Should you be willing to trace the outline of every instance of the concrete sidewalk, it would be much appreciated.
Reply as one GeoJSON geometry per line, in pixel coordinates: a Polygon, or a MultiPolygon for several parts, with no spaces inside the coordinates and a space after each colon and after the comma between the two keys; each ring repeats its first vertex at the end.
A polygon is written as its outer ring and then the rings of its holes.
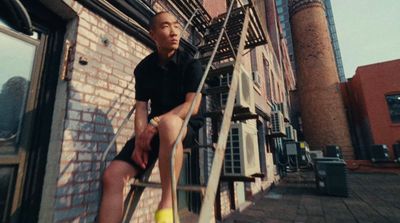
{"type": "Polygon", "coordinates": [[[349,198],[319,195],[315,187],[314,173],[311,171],[304,172],[290,173],[277,185],[268,192],[261,194],[255,202],[242,212],[236,212],[223,222],[241,223],[282,222],[338,222],[342,223],[351,222],[376,222],[382,223],[387,222],[400,223],[400,175],[393,173],[348,173],[349,193],[349,198]]]}

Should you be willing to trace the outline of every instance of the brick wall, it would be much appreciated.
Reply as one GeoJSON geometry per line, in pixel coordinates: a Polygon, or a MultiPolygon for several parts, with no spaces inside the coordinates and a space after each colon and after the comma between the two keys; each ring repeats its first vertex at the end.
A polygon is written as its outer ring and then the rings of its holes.
{"type": "MultiPolygon", "coordinates": [[[[400,124],[391,122],[389,109],[384,95],[396,94],[400,94],[400,60],[394,60],[385,62],[363,66],[357,68],[355,76],[346,83],[350,94],[347,95],[348,102],[348,106],[351,110],[353,121],[353,128],[356,132],[358,145],[355,148],[362,154],[368,154],[370,144],[385,144],[389,147],[390,158],[394,157],[392,145],[398,140],[400,140],[400,124]],[[362,134],[364,132],[370,133],[370,141],[365,140],[366,136],[362,134]]],[[[369,156],[356,158],[366,159],[369,156]]]]}
{"type": "Polygon", "coordinates": [[[220,1],[212,0],[203,0],[203,5],[204,7],[211,16],[211,17],[215,17],[222,13],[226,12],[227,8],[226,1],[224,0],[218,0],[220,1]]]}
{"type": "Polygon", "coordinates": [[[231,206],[230,192],[229,187],[227,182],[221,182],[220,185],[220,199],[221,211],[220,216],[223,218],[229,215],[232,211],[230,208],[231,206]]]}
{"type": "MultiPolygon", "coordinates": [[[[100,195],[101,158],[106,148],[134,103],[134,83],[133,70],[140,60],[151,52],[142,44],[74,1],[71,6],[77,13],[79,17],[77,28],[75,60],[72,67],[72,79],[69,83],[67,113],[65,118],[64,135],[60,160],[60,170],[55,197],[55,202],[54,222],[81,221],[93,222],[98,210],[100,195]],[[88,60],[88,65],[80,65],[79,60],[82,56],[88,60]],[[109,44],[103,44],[106,39],[109,44]]],[[[135,222],[150,222],[152,218],[151,209],[155,209],[160,195],[160,190],[146,190],[144,194],[147,209],[141,207],[135,214],[135,222]]],[[[106,160],[111,160],[133,133],[133,116],[123,129],[115,144],[112,148],[106,160]]],[[[158,175],[156,168],[154,175],[158,175]]],[[[144,207],[143,202],[139,206],[144,207]]]]}

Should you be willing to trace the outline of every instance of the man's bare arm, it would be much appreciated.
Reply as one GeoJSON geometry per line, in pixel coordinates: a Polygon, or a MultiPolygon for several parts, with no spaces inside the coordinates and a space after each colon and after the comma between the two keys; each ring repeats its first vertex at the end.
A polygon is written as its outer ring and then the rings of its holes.
{"type": "Polygon", "coordinates": [[[131,158],[137,164],[143,169],[147,166],[148,158],[148,151],[150,143],[151,138],[156,134],[154,128],[153,130],[149,129],[149,125],[147,123],[148,114],[147,103],[148,102],[138,101],[136,103],[135,126],[135,131],[136,137],[135,144],[135,148],[131,158]]]}
{"type": "Polygon", "coordinates": [[[136,105],[135,122],[135,135],[138,136],[143,132],[147,125],[148,113],[148,103],[143,101],[136,101],[136,105]]]}

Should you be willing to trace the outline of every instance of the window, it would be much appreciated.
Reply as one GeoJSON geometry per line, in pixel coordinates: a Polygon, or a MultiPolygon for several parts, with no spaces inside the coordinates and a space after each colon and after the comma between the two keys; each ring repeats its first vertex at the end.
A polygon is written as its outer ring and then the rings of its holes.
{"type": "Polygon", "coordinates": [[[386,95],[386,100],[389,108],[389,112],[391,119],[393,123],[400,123],[400,94],[394,94],[392,95],[386,95]]]}
{"type": "Polygon", "coordinates": [[[272,101],[272,93],[270,77],[269,66],[269,62],[265,59],[263,60],[264,66],[264,75],[266,84],[266,88],[267,98],[271,103],[272,101]]]}

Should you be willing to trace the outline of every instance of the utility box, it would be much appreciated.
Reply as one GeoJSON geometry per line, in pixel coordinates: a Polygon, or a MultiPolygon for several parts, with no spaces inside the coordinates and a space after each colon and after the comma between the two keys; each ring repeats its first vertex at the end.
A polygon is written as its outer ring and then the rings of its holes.
{"type": "Polygon", "coordinates": [[[286,147],[286,151],[287,155],[298,155],[298,150],[299,150],[296,142],[287,142],[285,143],[286,147]]]}
{"type": "Polygon", "coordinates": [[[316,180],[316,186],[319,193],[328,195],[348,197],[348,189],[347,174],[346,165],[343,160],[316,160],[315,168],[316,180]]]}
{"type": "Polygon", "coordinates": [[[389,156],[388,149],[387,145],[383,144],[374,144],[376,145],[372,145],[370,148],[371,161],[374,162],[388,162],[389,160],[389,156]]]}
{"type": "Polygon", "coordinates": [[[323,152],[320,150],[312,150],[314,151],[309,151],[311,159],[313,160],[319,158],[323,158],[323,152]]]}
{"type": "Polygon", "coordinates": [[[343,158],[341,150],[339,146],[337,145],[327,145],[325,149],[325,156],[328,157],[336,157],[341,159],[343,158]]]}

